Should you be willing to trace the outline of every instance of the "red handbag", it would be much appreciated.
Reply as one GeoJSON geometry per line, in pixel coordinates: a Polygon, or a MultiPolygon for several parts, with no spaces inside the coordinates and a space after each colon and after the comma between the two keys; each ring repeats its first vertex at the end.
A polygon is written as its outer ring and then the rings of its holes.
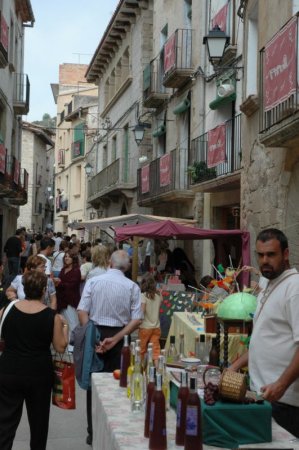
{"type": "Polygon", "coordinates": [[[54,356],[53,362],[54,376],[54,383],[52,393],[52,404],[60,408],[65,409],[76,409],[75,390],[75,369],[74,364],[70,361],[64,361],[61,356],[61,360],[54,356]]]}

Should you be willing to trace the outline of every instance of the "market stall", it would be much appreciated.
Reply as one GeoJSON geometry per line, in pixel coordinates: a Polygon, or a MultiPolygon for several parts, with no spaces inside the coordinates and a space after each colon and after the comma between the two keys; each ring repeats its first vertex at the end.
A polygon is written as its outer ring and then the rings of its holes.
{"type": "MultiPolygon", "coordinates": [[[[135,225],[128,225],[115,228],[115,236],[118,241],[123,241],[128,239],[132,236],[137,237],[157,239],[197,240],[202,240],[207,239],[212,240],[214,247],[217,240],[234,236],[239,237],[242,242],[242,265],[250,265],[250,237],[249,232],[240,230],[211,230],[201,229],[194,226],[181,225],[170,218],[167,220],[135,225]]],[[[241,275],[243,283],[248,283],[249,278],[249,274],[244,272],[241,275]]]]}
{"type": "MultiPolygon", "coordinates": [[[[119,387],[119,381],[115,380],[111,373],[94,373],[92,376],[92,400],[93,408],[92,415],[94,427],[93,446],[94,449],[124,450],[144,450],[149,448],[149,440],[143,437],[144,423],[144,411],[138,414],[131,412],[130,400],[127,397],[126,389],[119,387]]],[[[289,448],[299,449],[299,445],[291,434],[277,425],[276,422],[272,421],[272,442],[261,444],[247,444],[240,447],[261,449],[267,447],[268,449],[289,448]]],[[[167,449],[183,448],[175,445],[175,438],[176,416],[175,410],[171,409],[167,414],[167,449]]],[[[204,444],[203,450],[213,450],[217,448],[204,444]]],[[[226,418],[228,415],[228,411],[226,411],[226,418]]]]}

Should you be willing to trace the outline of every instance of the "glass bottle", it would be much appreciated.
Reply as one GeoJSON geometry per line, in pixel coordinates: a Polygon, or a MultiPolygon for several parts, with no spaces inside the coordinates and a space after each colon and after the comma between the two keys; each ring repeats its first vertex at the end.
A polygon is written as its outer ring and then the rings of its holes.
{"type": "Polygon", "coordinates": [[[181,384],[178,393],[177,409],[176,424],[176,436],[175,443],[180,446],[184,445],[185,434],[186,420],[186,414],[187,400],[189,395],[188,380],[188,375],[185,371],[181,373],[181,384]]]}
{"type": "Polygon", "coordinates": [[[128,368],[130,364],[130,356],[129,339],[128,335],[124,335],[124,344],[121,353],[120,375],[120,387],[127,387],[127,374],[128,368]]]}
{"type": "Polygon", "coordinates": [[[135,361],[134,370],[132,378],[131,395],[131,408],[132,412],[138,412],[143,411],[144,405],[144,383],[143,376],[141,372],[141,365],[140,348],[135,346],[135,361]]]}
{"type": "Polygon", "coordinates": [[[150,410],[151,406],[152,396],[155,390],[155,377],[156,371],[155,367],[151,367],[149,373],[149,382],[147,386],[146,397],[145,416],[144,433],[144,437],[149,438],[149,434],[150,416],[150,410]]]}
{"type": "Polygon", "coordinates": [[[180,360],[185,357],[184,350],[184,334],[182,333],[180,333],[179,338],[179,360],[180,360]]]}
{"type": "Polygon", "coordinates": [[[149,380],[149,376],[151,368],[152,367],[154,367],[153,356],[153,348],[148,346],[147,355],[146,375],[146,380],[148,384],[149,380]]]}
{"type": "Polygon", "coordinates": [[[212,346],[209,355],[209,365],[216,366],[220,365],[219,364],[219,354],[217,346],[217,338],[212,338],[212,346]]]}
{"type": "Polygon", "coordinates": [[[195,339],[195,352],[194,350],[195,356],[196,358],[200,359],[200,336],[196,336],[195,339]]]}
{"type": "Polygon", "coordinates": [[[161,355],[158,358],[158,367],[157,372],[162,375],[162,388],[164,395],[165,399],[166,411],[170,410],[170,381],[168,373],[166,367],[165,356],[161,355]]]}
{"type": "Polygon", "coordinates": [[[149,450],[167,450],[166,418],[165,399],[162,389],[162,375],[157,373],[156,380],[156,388],[152,396],[151,406],[150,413],[150,423],[149,446],[149,450]]]}
{"type": "Polygon", "coordinates": [[[184,446],[184,450],[202,450],[202,439],[201,416],[201,412],[200,399],[197,392],[197,382],[196,378],[190,378],[189,383],[190,388],[186,408],[186,424],[184,446]]]}
{"type": "Polygon", "coordinates": [[[134,370],[135,360],[135,342],[131,342],[130,347],[130,366],[128,367],[127,376],[127,397],[130,398],[131,396],[131,392],[132,378],[134,370]]]}
{"type": "Polygon", "coordinates": [[[206,351],[205,335],[203,334],[200,335],[199,350],[199,358],[203,364],[205,359],[206,351]]]}
{"type": "Polygon", "coordinates": [[[167,363],[172,363],[177,362],[178,356],[178,354],[175,345],[175,336],[173,335],[171,336],[170,337],[170,344],[167,355],[167,363]]]}

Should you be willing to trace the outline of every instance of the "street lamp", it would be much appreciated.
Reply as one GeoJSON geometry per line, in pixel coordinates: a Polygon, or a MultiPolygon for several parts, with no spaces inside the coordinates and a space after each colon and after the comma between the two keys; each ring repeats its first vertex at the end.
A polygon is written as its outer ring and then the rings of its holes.
{"type": "Polygon", "coordinates": [[[217,24],[213,29],[209,31],[208,35],[204,36],[203,43],[206,47],[208,52],[209,60],[213,65],[218,64],[222,60],[224,53],[225,49],[229,43],[230,37],[226,35],[226,33],[221,30],[217,24]]]}
{"type": "Polygon", "coordinates": [[[84,167],[86,175],[89,176],[91,175],[93,168],[93,166],[89,163],[87,163],[84,167]]]}
{"type": "Polygon", "coordinates": [[[144,123],[139,122],[133,129],[134,137],[137,144],[138,146],[141,143],[144,137],[146,127],[147,128],[151,128],[151,124],[150,123],[142,122],[144,123]]]}

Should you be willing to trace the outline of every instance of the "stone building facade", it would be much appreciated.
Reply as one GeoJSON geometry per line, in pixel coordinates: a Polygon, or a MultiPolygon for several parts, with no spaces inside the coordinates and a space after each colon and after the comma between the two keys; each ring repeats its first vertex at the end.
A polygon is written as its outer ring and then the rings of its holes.
{"type": "Polygon", "coordinates": [[[19,215],[19,205],[24,205],[27,201],[28,174],[20,164],[22,155],[21,134],[21,125],[22,115],[27,114],[29,110],[29,78],[24,72],[24,40],[26,27],[33,26],[35,20],[30,0],[1,0],[0,5],[0,248],[1,252],[8,237],[15,232],[17,225],[17,219],[19,215]]]}
{"type": "MultiPolygon", "coordinates": [[[[265,58],[271,49],[270,43],[275,46],[279,35],[283,34],[292,21],[295,21],[295,40],[298,41],[298,21],[299,1],[272,1],[258,2],[249,0],[245,5],[244,14],[244,61],[254,60],[254,66],[247,64],[245,71],[243,90],[243,109],[245,118],[242,131],[243,141],[243,162],[241,200],[241,225],[250,231],[252,243],[260,229],[271,227],[277,227],[284,231],[288,237],[290,242],[291,263],[299,267],[299,246],[298,241],[299,217],[297,205],[298,193],[299,155],[298,146],[299,142],[298,125],[298,87],[285,93],[284,97],[278,93],[276,98],[272,99],[272,105],[267,105],[266,92],[267,88],[265,78],[269,70],[265,64],[265,58]]],[[[273,65],[270,70],[281,64],[281,76],[275,71],[276,86],[281,85],[292,76],[298,81],[297,69],[293,72],[290,66],[283,71],[284,53],[277,49],[277,60],[273,58],[273,65]]],[[[294,56],[295,64],[298,64],[298,50],[294,46],[292,50],[294,56]]],[[[254,262],[254,253],[252,257],[254,262]]]]}
{"type": "Polygon", "coordinates": [[[94,129],[97,122],[97,112],[92,105],[97,105],[97,88],[92,84],[86,83],[85,74],[88,66],[81,64],[61,64],[59,68],[59,82],[52,85],[52,91],[57,107],[57,127],[55,147],[55,196],[54,219],[54,230],[67,233],[72,231],[73,224],[89,218],[86,200],[86,190],[85,157],[89,151],[89,147],[93,144],[91,139],[85,134],[86,127],[94,129]]]}
{"type": "Polygon", "coordinates": [[[43,127],[27,122],[22,122],[22,156],[21,163],[28,173],[29,177],[27,204],[20,206],[20,213],[17,222],[18,227],[26,227],[29,233],[44,232],[47,226],[53,226],[54,210],[54,165],[55,159],[54,157],[55,135],[54,131],[50,131],[43,127]]]}

